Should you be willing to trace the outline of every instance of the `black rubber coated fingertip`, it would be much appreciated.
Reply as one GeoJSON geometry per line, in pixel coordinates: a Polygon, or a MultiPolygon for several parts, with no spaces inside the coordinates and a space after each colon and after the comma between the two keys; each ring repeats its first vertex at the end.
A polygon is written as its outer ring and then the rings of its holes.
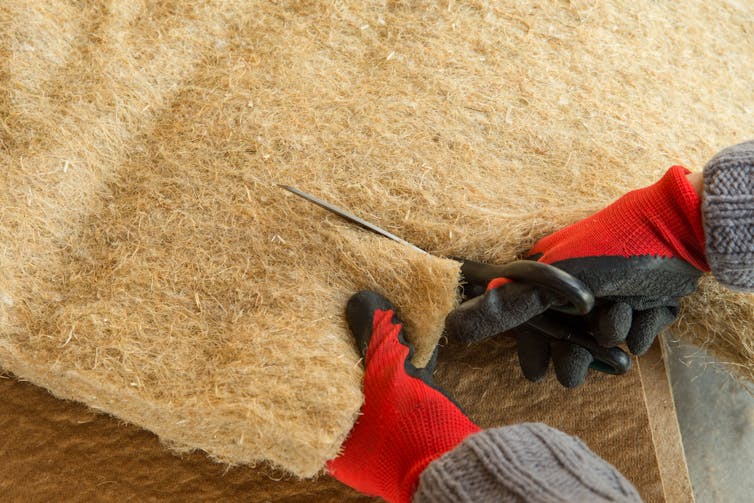
{"type": "MultiPolygon", "coordinates": [[[[383,311],[392,310],[395,312],[395,307],[392,303],[382,296],[372,291],[360,291],[352,296],[348,301],[346,307],[346,319],[352,334],[356,341],[360,353],[364,358],[372,336],[373,320],[375,311],[379,309],[383,311]]],[[[401,323],[396,314],[393,318],[393,323],[401,323]]]]}
{"type": "Polygon", "coordinates": [[[651,346],[657,334],[652,330],[635,331],[632,336],[627,341],[627,345],[630,352],[635,355],[640,356],[647,352],[647,351],[651,346]]]}
{"type": "Polygon", "coordinates": [[[594,338],[600,346],[607,348],[619,345],[625,341],[631,327],[633,310],[629,305],[620,302],[605,306],[601,306],[595,309],[596,325],[592,327],[594,338]]]}
{"type": "Polygon", "coordinates": [[[568,388],[574,388],[580,386],[585,381],[589,366],[594,359],[591,353],[586,349],[564,341],[553,341],[552,345],[553,361],[557,379],[564,386],[568,388]]]}
{"type": "Polygon", "coordinates": [[[535,383],[540,382],[546,375],[548,366],[541,366],[534,364],[530,361],[522,359],[519,355],[519,361],[524,377],[528,380],[535,383]]]}
{"type": "Polygon", "coordinates": [[[463,303],[448,314],[445,320],[445,330],[449,338],[465,342],[475,342],[489,336],[489,328],[490,324],[487,320],[488,300],[488,295],[476,297],[463,303]]]}
{"type": "Polygon", "coordinates": [[[642,311],[636,313],[634,321],[626,341],[628,347],[631,352],[636,355],[642,355],[648,350],[659,332],[663,330],[675,320],[675,314],[669,309],[665,307],[659,307],[642,311]]]}
{"type": "Polygon", "coordinates": [[[465,342],[475,342],[494,336],[518,326],[547,309],[551,302],[539,289],[527,284],[513,282],[487,291],[484,295],[476,297],[465,302],[448,314],[445,326],[448,337],[465,342]]]}
{"type": "Polygon", "coordinates": [[[549,343],[547,338],[535,331],[526,329],[525,327],[520,327],[514,330],[517,341],[517,352],[520,366],[525,378],[533,382],[540,382],[545,376],[549,367],[550,353],[549,343]]]}

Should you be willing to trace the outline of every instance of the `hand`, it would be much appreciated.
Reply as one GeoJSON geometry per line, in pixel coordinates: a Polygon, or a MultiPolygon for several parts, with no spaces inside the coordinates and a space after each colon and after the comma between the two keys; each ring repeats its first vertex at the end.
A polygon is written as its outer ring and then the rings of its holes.
{"type": "MultiPolygon", "coordinates": [[[[647,350],[658,333],[675,319],[680,298],[694,292],[699,276],[709,269],[705,258],[700,196],[686,178],[688,171],[675,165],[655,185],[630,192],[600,212],[540,240],[529,253],[528,258],[553,265],[575,276],[591,290],[596,299],[595,308],[586,316],[590,332],[602,347],[612,347],[625,341],[631,353],[642,354],[647,350]]],[[[547,291],[503,278],[490,279],[484,294],[464,304],[449,314],[446,325],[449,336],[468,341],[480,340],[517,327],[550,307],[559,300],[547,291]]],[[[532,381],[540,380],[546,373],[552,356],[559,381],[569,388],[583,383],[591,359],[582,348],[560,342],[554,344],[523,326],[517,333],[519,358],[525,376],[532,381]]]]}
{"type": "Polygon", "coordinates": [[[458,445],[467,436],[480,430],[432,381],[433,361],[427,368],[417,369],[411,362],[414,347],[406,341],[402,323],[395,313],[395,307],[387,300],[374,292],[362,291],[351,297],[346,308],[347,322],[365,362],[364,391],[365,398],[360,417],[343,446],[342,454],[327,464],[329,473],[342,482],[363,493],[380,497],[392,502],[409,502],[417,486],[419,477],[427,465],[458,445]]]}

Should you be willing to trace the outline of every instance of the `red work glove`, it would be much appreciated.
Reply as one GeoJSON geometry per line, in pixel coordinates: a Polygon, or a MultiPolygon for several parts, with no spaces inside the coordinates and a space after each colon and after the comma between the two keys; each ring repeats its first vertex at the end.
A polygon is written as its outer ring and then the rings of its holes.
{"type": "MultiPolygon", "coordinates": [[[[537,241],[527,258],[553,265],[577,277],[591,290],[596,299],[595,307],[588,317],[590,332],[601,346],[610,347],[626,342],[632,353],[641,354],[647,350],[658,333],[675,319],[680,298],[693,292],[702,272],[710,270],[705,258],[705,246],[700,197],[685,176],[690,172],[679,166],[674,166],[654,185],[630,192],[600,212],[537,241]]],[[[480,340],[514,328],[551,307],[558,300],[546,292],[501,277],[488,282],[486,293],[467,302],[449,314],[445,324],[449,335],[465,341],[480,340]]],[[[561,341],[554,342],[528,327],[522,327],[517,335],[519,359],[525,376],[535,382],[545,375],[552,356],[558,380],[567,387],[574,387],[583,382],[592,357],[586,349],[561,341]]]]}
{"type": "Polygon", "coordinates": [[[394,305],[374,292],[362,291],[350,298],[346,310],[347,321],[361,353],[365,358],[364,394],[365,398],[360,417],[345,443],[341,454],[327,465],[329,473],[342,482],[365,494],[381,497],[390,502],[409,502],[417,486],[419,477],[427,465],[458,445],[467,435],[480,431],[443,392],[432,383],[432,366],[418,370],[410,361],[414,349],[405,339],[402,322],[396,315],[394,305]]]}

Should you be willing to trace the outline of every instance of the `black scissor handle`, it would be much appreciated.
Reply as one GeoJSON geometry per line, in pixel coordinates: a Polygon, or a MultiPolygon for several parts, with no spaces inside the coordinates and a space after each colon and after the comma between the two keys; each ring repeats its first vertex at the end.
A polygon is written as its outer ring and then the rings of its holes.
{"type": "Polygon", "coordinates": [[[472,287],[476,288],[476,295],[483,293],[484,289],[492,279],[502,277],[539,287],[549,292],[559,299],[559,303],[550,308],[563,313],[577,315],[584,315],[591,311],[594,305],[594,297],[592,293],[580,280],[568,273],[549,264],[528,260],[521,260],[501,265],[494,265],[461,259],[461,272],[464,278],[472,287]]]}

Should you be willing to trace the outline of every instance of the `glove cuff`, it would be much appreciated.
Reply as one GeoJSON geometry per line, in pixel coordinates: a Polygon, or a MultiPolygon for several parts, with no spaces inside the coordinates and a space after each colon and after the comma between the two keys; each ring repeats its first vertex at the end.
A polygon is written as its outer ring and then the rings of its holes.
{"type": "Polygon", "coordinates": [[[707,260],[716,279],[725,286],[738,291],[754,292],[754,141],[749,141],[725,149],[714,156],[704,168],[704,192],[702,210],[706,240],[705,244],[707,260]]]}

